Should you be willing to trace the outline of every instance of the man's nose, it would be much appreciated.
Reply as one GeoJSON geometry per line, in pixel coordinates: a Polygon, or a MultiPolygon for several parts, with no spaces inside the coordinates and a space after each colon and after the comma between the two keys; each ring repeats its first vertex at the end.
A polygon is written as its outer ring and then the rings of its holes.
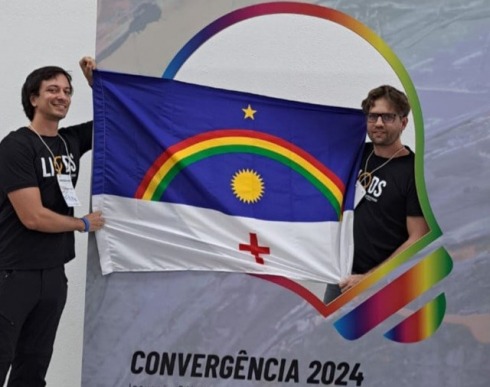
{"type": "Polygon", "coordinates": [[[382,119],[382,116],[380,115],[378,115],[375,123],[376,126],[380,126],[384,125],[384,123],[382,119]]]}

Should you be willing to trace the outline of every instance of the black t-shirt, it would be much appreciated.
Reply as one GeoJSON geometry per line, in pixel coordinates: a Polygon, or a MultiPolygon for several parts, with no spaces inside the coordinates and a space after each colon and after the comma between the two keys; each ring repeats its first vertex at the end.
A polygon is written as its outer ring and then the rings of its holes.
{"type": "Polygon", "coordinates": [[[6,136],[0,144],[0,269],[15,269],[22,270],[50,268],[64,264],[75,256],[74,247],[74,232],[52,233],[45,233],[27,229],[21,222],[14,210],[8,198],[7,194],[16,190],[29,187],[39,187],[43,206],[55,212],[65,215],[73,215],[73,209],[67,206],[60,190],[56,176],[52,153],[57,161],[61,160],[62,169],[60,173],[71,175],[74,187],[78,178],[80,157],[87,151],[91,149],[92,143],[92,121],[82,124],[58,130],[59,136],[52,137],[42,136],[45,145],[35,132],[26,127],[22,127],[6,136]],[[68,149],[68,154],[63,141],[65,141],[68,149]]]}
{"type": "MultiPolygon", "coordinates": [[[[370,185],[366,190],[366,195],[355,209],[354,216],[354,252],[353,273],[362,274],[370,270],[388,258],[408,237],[406,222],[407,216],[423,216],[416,191],[414,165],[415,154],[407,147],[410,152],[408,156],[395,157],[385,165],[373,173],[373,178],[370,185]]],[[[373,153],[368,162],[367,171],[372,171],[387,161],[388,159],[377,156],[373,153]]],[[[373,149],[372,143],[367,143],[361,164],[362,172],[365,167],[366,161],[373,149]]]]}

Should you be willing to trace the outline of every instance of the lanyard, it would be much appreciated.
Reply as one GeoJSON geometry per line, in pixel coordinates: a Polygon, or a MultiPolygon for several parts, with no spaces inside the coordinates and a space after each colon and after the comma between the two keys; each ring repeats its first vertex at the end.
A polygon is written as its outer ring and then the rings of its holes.
{"type": "MultiPolygon", "coordinates": [[[[67,168],[68,170],[68,174],[62,174],[63,162],[64,161],[58,162],[52,151],[37,131],[29,124],[29,128],[35,132],[41,141],[45,146],[47,148],[53,159],[53,164],[55,169],[57,173],[57,178],[59,187],[62,195],[68,207],[80,206],[80,203],[76,194],[71,177],[71,168],[67,168]]],[[[69,158],[67,143],[59,133],[56,135],[63,141],[66,152],[69,158]]]]}
{"type": "MultiPolygon", "coordinates": [[[[54,154],[50,148],[43,139],[41,135],[34,129],[32,125],[27,126],[35,133],[44,145],[47,148],[53,159],[53,164],[56,171],[58,175],[60,175],[63,167],[63,165],[62,161],[58,162],[56,156],[55,158],[54,154]]],[[[57,135],[62,141],[64,145],[66,152],[67,156],[69,156],[68,148],[66,142],[60,134],[58,133],[57,135]]],[[[68,169],[68,173],[71,177],[71,172],[70,168],[66,168],[68,169]]]]}

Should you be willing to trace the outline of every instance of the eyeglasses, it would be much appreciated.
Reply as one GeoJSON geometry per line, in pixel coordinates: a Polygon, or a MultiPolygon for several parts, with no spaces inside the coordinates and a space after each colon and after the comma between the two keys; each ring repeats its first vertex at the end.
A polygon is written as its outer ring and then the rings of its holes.
{"type": "Polygon", "coordinates": [[[366,116],[368,122],[373,123],[377,122],[379,117],[381,117],[383,123],[393,123],[398,115],[399,114],[393,113],[368,113],[366,116]]]}

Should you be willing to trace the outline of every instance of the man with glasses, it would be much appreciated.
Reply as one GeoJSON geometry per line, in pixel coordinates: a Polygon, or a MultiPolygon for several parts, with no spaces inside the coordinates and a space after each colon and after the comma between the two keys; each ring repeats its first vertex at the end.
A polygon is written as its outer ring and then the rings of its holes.
{"type": "Polygon", "coordinates": [[[359,174],[359,183],[366,193],[354,210],[354,256],[352,274],[342,280],[338,285],[328,284],[324,298],[326,304],[353,287],[380,264],[408,247],[428,232],[428,227],[421,210],[416,191],[414,166],[415,156],[410,148],[402,144],[401,135],[407,124],[410,105],[405,94],[391,86],[383,85],[370,91],[361,105],[367,120],[367,133],[371,142],[366,144],[359,174]]]}

